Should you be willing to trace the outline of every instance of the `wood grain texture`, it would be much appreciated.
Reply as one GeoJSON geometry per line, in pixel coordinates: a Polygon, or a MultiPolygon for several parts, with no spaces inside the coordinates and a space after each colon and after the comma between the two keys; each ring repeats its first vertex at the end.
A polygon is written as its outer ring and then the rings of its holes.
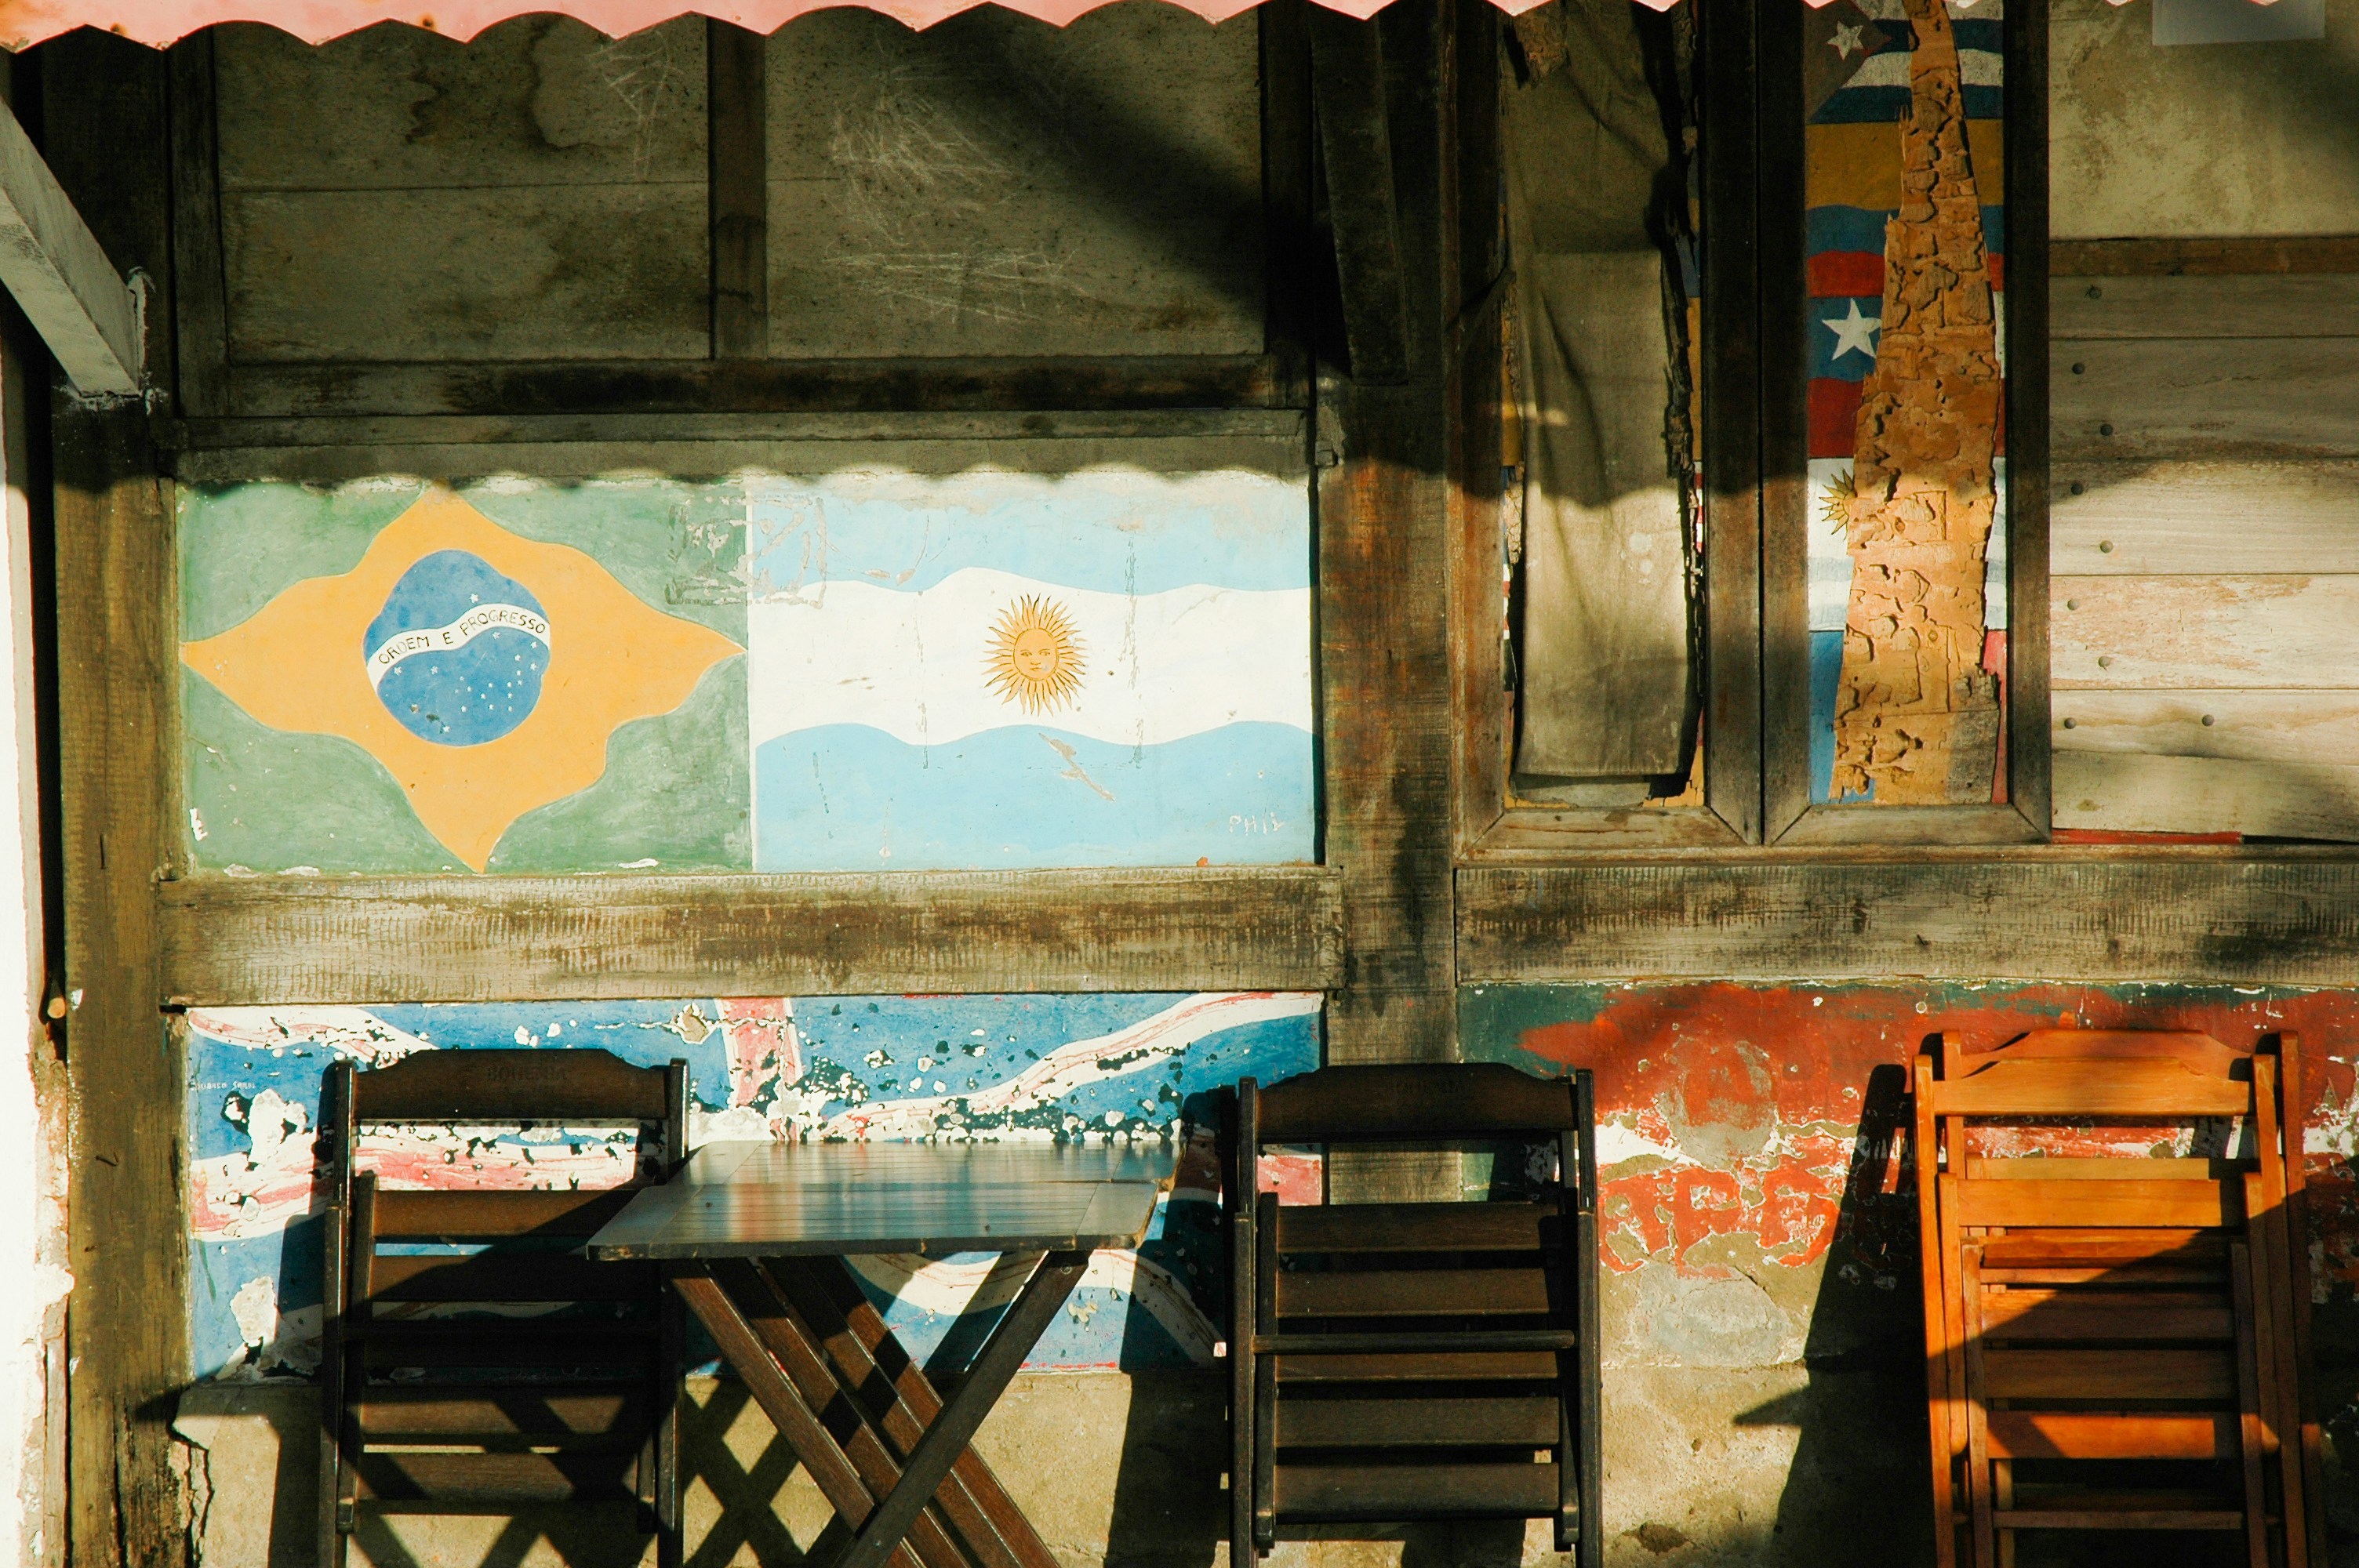
{"type": "Polygon", "coordinates": [[[2347,850],[2122,852],[1926,850],[1809,860],[1785,859],[1604,862],[1586,867],[1468,869],[1458,873],[1459,960],[1462,984],[1546,983],[1619,978],[1840,979],[1907,976],[2343,985],[2359,959],[2359,859],[2347,850]]]}
{"type": "Polygon", "coordinates": [[[2020,0],[2003,19],[2006,77],[2016,95],[2006,130],[2006,200],[2010,233],[2006,310],[2007,492],[2004,526],[2007,535],[2008,627],[2006,642],[2005,766],[2010,804],[2037,838],[2046,838],[2052,813],[2052,772],[2048,738],[2052,681],[2051,622],[2051,451],[2054,442],[2056,387],[2047,350],[2052,330],[2049,232],[2049,0],[2020,0]]]}
{"type": "MultiPolygon", "coordinates": [[[[1801,12],[1773,5],[1755,10],[1760,134],[1754,169],[1734,175],[1756,180],[1760,390],[1760,634],[1763,838],[1776,842],[1810,808],[1810,641],[1807,573],[1808,535],[1815,514],[1808,475],[1809,427],[1806,366],[1812,362],[1806,268],[1804,66],[1801,12]]],[[[1717,396],[1717,383],[1707,382],[1706,399],[1717,396]]],[[[1716,154],[1705,151],[1707,178],[1716,154]]]]}
{"type": "Polygon", "coordinates": [[[1451,965],[1447,491],[1444,243],[1457,199],[1436,102],[1446,99],[1446,37],[1431,0],[1408,0],[1379,14],[1404,245],[1410,331],[1409,383],[1402,387],[1371,387],[1322,372],[1316,445],[1341,459],[1319,473],[1318,618],[1323,748],[1324,861],[1343,878],[1346,926],[1343,974],[1327,1010],[1328,1061],[1437,1060],[1450,1055],[1455,1026],[1451,965]]]}
{"type": "Polygon", "coordinates": [[[2239,832],[2249,836],[2359,841],[2359,765],[2305,760],[2261,761],[2213,757],[2058,751],[2057,826],[2117,831],[2183,833],[2239,832]]]}
{"type": "Polygon", "coordinates": [[[1382,33],[1377,24],[1319,6],[1310,11],[1313,83],[1350,372],[1363,384],[1400,384],[1408,373],[1407,262],[1396,191],[1397,177],[1392,152],[1382,33]]]}
{"type": "Polygon", "coordinates": [[[1337,876],[1318,868],[789,876],[196,880],[168,882],[163,889],[164,978],[143,993],[193,1004],[627,998],[673,995],[1324,989],[1343,976],[1343,893],[1337,876]]]}
{"type": "MultiPolygon", "coordinates": [[[[60,405],[52,420],[65,985],[82,997],[64,1026],[74,1126],[66,1220],[75,1284],[67,1325],[68,1555],[91,1568],[171,1568],[186,1560],[183,1502],[175,1467],[170,1398],[187,1381],[181,1045],[152,1005],[160,985],[152,884],[166,864],[173,658],[165,607],[174,602],[168,499],[136,408],[101,411],[60,405]]],[[[85,28],[39,50],[44,157],[112,261],[165,282],[172,276],[166,57],[122,38],[85,28]]],[[[155,319],[147,348],[168,372],[169,319],[155,319]]]]}
{"type": "Polygon", "coordinates": [[[2074,339],[2314,338],[2359,336],[2359,273],[2100,277],[2060,276],[2053,280],[2053,329],[2059,366],[2069,364],[2074,339]]]}
{"type": "Polygon", "coordinates": [[[181,40],[169,51],[173,275],[172,303],[177,330],[175,365],[179,411],[188,415],[216,416],[225,413],[223,378],[227,359],[226,293],[222,268],[214,32],[208,29],[181,40]]]}
{"type": "Polygon", "coordinates": [[[2085,752],[2133,752],[2193,758],[2217,758],[2264,763],[2359,766],[2359,689],[2179,691],[2075,689],[2059,699],[2051,739],[2056,749],[2085,752]]]}
{"type": "Polygon", "coordinates": [[[2256,457],[2335,457],[2359,453],[2359,428],[2343,413],[2359,395],[2359,338],[2255,339],[2081,340],[2057,348],[2067,371],[2054,379],[2053,443],[2056,461],[2256,457]]]}
{"type": "Polygon", "coordinates": [[[766,353],[768,337],[767,124],[766,40],[764,36],[720,20],[707,20],[710,250],[712,264],[712,352],[715,359],[745,358],[766,353]]]}
{"type": "Polygon", "coordinates": [[[2051,266],[2058,277],[2124,277],[2359,273],[2359,236],[2298,236],[2068,240],[2054,244],[2051,266]]]}
{"type": "Polygon", "coordinates": [[[726,414],[784,411],[1189,408],[1273,406],[1278,392],[1278,368],[1268,355],[1152,357],[708,361],[700,336],[694,359],[400,364],[234,364],[226,376],[225,406],[243,415],[264,417],[355,415],[726,414]]]}
{"type": "Polygon", "coordinates": [[[61,402],[55,417],[59,665],[68,994],[81,999],[67,1025],[76,1131],[69,1193],[74,1292],[70,1318],[73,1561],[126,1568],[179,1562],[184,1550],[168,1423],[172,1396],[189,1375],[184,1286],[186,1226],[179,1149],[185,1086],[179,1042],[156,1012],[161,969],[154,883],[166,866],[172,656],[166,609],[172,601],[171,511],[136,409],[88,412],[61,402]]]}
{"type": "Polygon", "coordinates": [[[2359,462],[2327,460],[2132,462],[2070,461],[2058,466],[2053,507],[2052,566],[2059,575],[2277,573],[2359,573],[2359,532],[2351,523],[2359,514],[2359,462]]]}
{"type": "Polygon", "coordinates": [[[2329,575],[2140,576],[2055,579],[2053,592],[2059,602],[2050,643],[2059,697],[2075,687],[2317,689],[2347,687],[2359,668],[2359,574],[2329,575]]]}

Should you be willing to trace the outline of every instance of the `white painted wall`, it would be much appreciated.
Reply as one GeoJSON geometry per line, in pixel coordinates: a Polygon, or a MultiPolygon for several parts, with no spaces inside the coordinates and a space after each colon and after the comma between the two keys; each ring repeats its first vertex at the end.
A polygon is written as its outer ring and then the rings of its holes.
{"type": "Polygon", "coordinates": [[[61,1074],[38,1018],[43,978],[34,711],[28,498],[25,487],[24,425],[15,403],[27,393],[22,367],[12,353],[0,381],[0,451],[5,451],[5,570],[0,570],[0,1568],[45,1568],[62,1562],[63,1314],[70,1280],[62,1263],[64,1136],[61,1074]]]}

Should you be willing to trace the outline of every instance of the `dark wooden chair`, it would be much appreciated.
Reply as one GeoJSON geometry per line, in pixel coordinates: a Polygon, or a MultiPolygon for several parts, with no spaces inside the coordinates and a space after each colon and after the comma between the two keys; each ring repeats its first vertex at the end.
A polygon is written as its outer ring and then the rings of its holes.
{"type": "Polygon", "coordinates": [[[1289,1525],[1551,1518],[1559,1551],[1576,1551],[1581,1568],[1602,1564],[1595,1173],[1592,1078],[1539,1079],[1501,1065],[1333,1066],[1263,1088],[1250,1078],[1238,1085],[1231,1138],[1233,1463],[1232,1563],[1247,1563],[1289,1525]],[[1271,1145],[1458,1147],[1484,1143],[1553,1147],[1559,1179],[1538,1195],[1464,1202],[1284,1204],[1256,1188],[1260,1155],[1271,1145]]]}
{"type": "Polygon", "coordinates": [[[686,1064],[641,1069],[601,1050],[427,1051],[371,1072],[332,1065],[325,1089],[320,1161],[328,1189],[319,1541],[322,1566],[343,1564],[356,1510],[508,1514],[527,1506],[570,1502],[636,1504],[641,1531],[656,1535],[661,1568],[680,1563],[676,1406],[681,1376],[680,1316],[655,1266],[592,1262],[581,1247],[643,1186],[664,1177],[685,1158],[686,1064]],[[353,1161],[360,1138],[374,1125],[513,1126],[532,1123],[582,1127],[636,1124],[654,1132],[653,1161],[644,1141],[627,1184],[603,1190],[386,1190],[353,1161]]]}
{"type": "Polygon", "coordinates": [[[2240,1536],[2248,1568],[2303,1568],[2313,1542],[2299,1398],[2307,1361],[2288,1173],[2299,1159],[2299,1131],[2287,1136],[2277,1054],[2237,1051],[2198,1033],[2047,1030],[1988,1052],[1919,1057],[1916,1087],[1938,1559],[1954,1563],[1961,1532],[1974,1568],[2011,1568],[2018,1530],[2182,1530],[2240,1536]],[[2154,1157],[2156,1141],[2231,1119],[2242,1124],[2235,1147],[2207,1155],[2154,1157]]]}

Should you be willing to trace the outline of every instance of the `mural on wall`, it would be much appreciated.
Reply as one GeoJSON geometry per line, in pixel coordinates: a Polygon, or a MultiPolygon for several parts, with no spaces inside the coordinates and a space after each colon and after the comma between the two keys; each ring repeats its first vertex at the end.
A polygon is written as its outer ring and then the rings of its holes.
{"type": "Polygon", "coordinates": [[[179,505],[188,848],[196,869],[226,872],[893,870],[1303,861],[1315,856],[1308,494],[1304,484],[1237,470],[1166,477],[1103,468],[1054,478],[983,470],[940,479],[873,469],[811,480],[750,474],[708,481],[626,477],[560,483],[506,477],[452,488],[393,478],[324,488],[274,482],[182,487],[179,505]]]}
{"type": "MultiPolygon", "coordinates": [[[[316,1368],[321,1322],[321,1220],[311,1148],[325,1068],[340,1058],[367,1068],[423,1049],[602,1048],[636,1064],[689,1063],[691,1143],[745,1138],[1147,1141],[1170,1147],[1177,1174],[1137,1251],[1102,1253],[1029,1361],[1036,1369],[1211,1364],[1225,1287],[1212,1093],[1250,1074],[1270,1082],[1318,1065],[1320,997],[1310,992],[1173,995],[703,999],[678,1001],[195,1009],[188,1012],[191,1342],[200,1377],[306,1376],[316,1368]]],[[[595,1187],[628,1180],[638,1141],[633,1130],[515,1127],[389,1129],[363,1140],[362,1162],[393,1187],[595,1187]]],[[[994,1256],[858,1258],[853,1268],[912,1354],[937,1365],[960,1366],[1022,1282],[994,1256]]]]}
{"type": "Polygon", "coordinates": [[[2359,1286],[2359,993],[2228,986],[2022,984],[2018,982],[1873,984],[1618,982],[1561,987],[1470,988],[1460,998],[1464,1054],[1552,1074],[1578,1065],[1596,1073],[1603,1261],[1633,1308],[1618,1316],[1622,1356],[1712,1366],[1768,1365],[1810,1354],[1841,1354],[1864,1339],[1905,1357],[1919,1353],[1916,1197],[1901,1152],[1908,1062],[1932,1034],[1953,1033],[1984,1047],[2043,1026],[2193,1029],[2241,1049],[2283,1029],[2301,1033],[2315,1287],[2322,1300],[2359,1286]]]}
{"type": "Polygon", "coordinates": [[[1810,537],[1812,799],[1842,803],[1963,804],[2004,799],[2005,544],[2003,0],[1834,0],[1806,21],[1806,205],[1810,338],[1809,447],[1814,508],[1810,537]]]}

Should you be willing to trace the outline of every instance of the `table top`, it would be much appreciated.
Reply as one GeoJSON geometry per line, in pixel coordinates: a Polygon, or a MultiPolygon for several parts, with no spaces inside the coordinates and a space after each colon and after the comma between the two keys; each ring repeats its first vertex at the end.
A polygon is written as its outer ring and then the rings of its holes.
{"type": "Polygon", "coordinates": [[[797,1142],[757,1141],[711,1143],[699,1150],[668,1184],[643,1191],[590,1240],[589,1255],[604,1260],[835,1254],[1071,1250],[1136,1246],[1151,1220],[1158,1190],[1173,1175],[1177,1152],[1162,1145],[1063,1145],[1045,1143],[797,1142]]]}

